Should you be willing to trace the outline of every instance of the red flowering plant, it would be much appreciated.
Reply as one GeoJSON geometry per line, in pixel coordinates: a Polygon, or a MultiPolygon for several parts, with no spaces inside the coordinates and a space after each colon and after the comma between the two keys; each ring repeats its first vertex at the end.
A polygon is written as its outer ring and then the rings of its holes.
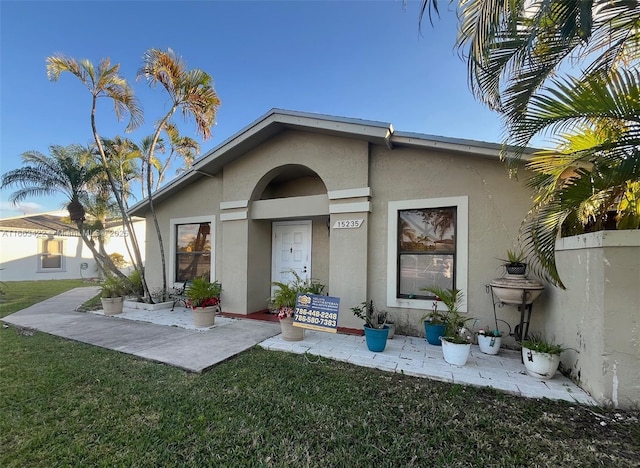
{"type": "Polygon", "coordinates": [[[191,284],[185,292],[185,294],[188,299],[186,302],[187,307],[194,309],[201,307],[203,308],[213,306],[218,306],[220,303],[220,296],[222,289],[221,284],[217,281],[211,282],[203,277],[199,277],[194,279],[191,284]]]}

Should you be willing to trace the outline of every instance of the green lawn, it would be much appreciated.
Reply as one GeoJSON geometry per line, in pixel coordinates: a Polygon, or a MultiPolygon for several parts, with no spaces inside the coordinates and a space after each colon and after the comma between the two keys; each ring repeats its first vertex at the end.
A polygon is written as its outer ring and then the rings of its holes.
{"type": "Polygon", "coordinates": [[[17,311],[71,289],[89,285],[95,285],[95,283],[88,283],[81,280],[49,280],[47,281],[19,281],[3,282],[0,287],[4,294],[0,296],[0,318],[4,317],[17,311]]]}
{"type": "Polygon", "coordinates": [[[0,329],[0,467],[102,466],[315,466],[319,467],[402,466],[640,466],[640,426],[637,413],[586,407],[560,402],[530,400],[491,391],[387,373],[333,361],[255,348],[221,364],[201,376],[115,352],[39,333],[29,335],[10,327],[0,329]]]}

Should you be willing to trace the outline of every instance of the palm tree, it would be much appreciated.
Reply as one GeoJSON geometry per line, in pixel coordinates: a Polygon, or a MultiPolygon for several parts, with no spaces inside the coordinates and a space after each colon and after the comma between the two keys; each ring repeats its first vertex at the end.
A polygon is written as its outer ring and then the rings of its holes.
{"type": "Polygon", "coordinates": [[[180,135],[176,126],[169,122],[165,127],[165,132],[168,138],[170,148],[170,152],[161,168],[158,169],[158,178],[156,182],[156,190],[160,188],[161,184],[170,165],[176,155],[182,158],[183,164],[176,172],[177,174],[184,172],[190,168],[195,158],[200,152],[200,146],[197,141],[189,137],[180,135]]]}
{"type": "Polygon", "coordinates": [[[131,140],[117,136],[112,139],[104,139],[103,143],[108,160],[113,167],[111,170],[117,182],[124,206],[128,209],[129,203],[129,198],[133,196],[131,184],[135,180],[140,179],[141,170],[136,162],[141,159],[137,145],[131,140]]]}
{"type": "MultiPolygon", "coordinates": [[[[457,46],[468,54],[468,79],[472,91],[476,97],[503,116],[507,137],[505,141],[519,156],[536,135],[560,134],[565,141],[580,142],[573,147],[564,146],[554,153],[544,152],[529,165],[535,174],[528,184],[537,190],[532,210],[528,213],[521,230],[527,250],[537,259],[538,272],[557,285],[563,286],[556,269],[554,248],[556,235],[589,219],[596,226],[611,207],[618,210],[619,227],[638,227],[636,208],[639,162],[640,127],[638,119],[640,112],[638,61],[640,57],[640,5],[636,1],[612,0],[551,1],[471,0],[458,3],[460,24],[457,46]],[[609,129],[606,138],[593,139],[594,135],[603,135],[603,129],[609,129]],[[573,174],[570,178],[558,177],[563,174],[573,174]]],[[[438,12],[438,0],[423,0],[421,14],[438,12]]]]}
{"type": "Polygon", "coordinates": [[[1,189],[16,186],[21,187],[11,195],[10,200],[14,204],[32,196],[48,196],[62,193],[68,198],[67,208],[71,221],[75,223],[82,239],[92,253],[100,270],[104,273],[106,268],[114,274],[123,276],[104,252],[98,251],[87,234],[85,227],[86,213],[84,201],[88,198],[88,190],[105,171],[101,166],[85,164],[89,150],[79,145],[71,145],[66,147],[58,146],[50,146],[50,157],[37,151],[30,151],[22,154],[23,167],[5,173],[2,177],[1,189]]]}
{"type": "Polygon", "coordinates": [[[163,275],[163,290],[167,290],[166,273],[166,262],[161,232],[154,206],[152,188],[152,163],[162,131],[166,131],[168,124],[171,129],[171,118],[179,109],[185,119],[190,117],[194,119],[197,133],[207,140],[211,135],[211,127],[215,121],[216,114],[220,101],[214,89],[211,77],[203,71],[198,69],[187,70],[183,61],[170,48],[166,51],[155,49],[150,49],[144,54],[143,64],[138,73],[138,78],[145,78],[151,86],[161,85],[167,92],[171,101],[170,108],[156,125],[149,152],[145,159],[146,163],[146,194],[154,223],[159,244],[163,275]]]}
{"type": "Polygon", "coordinates": [[[95,119],[97,102],[99,98],[106,98],[113,101],[115,114],[119,120],[128,113],[129,121],[126,130],[131,131],[138,127],[142,122],[142,112],[131,88],[125,79],[119,76],[119,63],[112,66],[109,59],[103,59],[97,68],[88,59],[78,60],[59,54],[47,58],[47,76],[52,81],[57,81],[63,72],[68,72],[77,77],[88,90],[92,97],[90,118],[93,137],[115,199],[131,239],[134,256],[133,266],[141,275],[145,297],[151,297],[144,276],[142,259],[136,234],[121,195],[118,190],[118,183],[112,172],[104,146],[98,132],[95,119]]]}

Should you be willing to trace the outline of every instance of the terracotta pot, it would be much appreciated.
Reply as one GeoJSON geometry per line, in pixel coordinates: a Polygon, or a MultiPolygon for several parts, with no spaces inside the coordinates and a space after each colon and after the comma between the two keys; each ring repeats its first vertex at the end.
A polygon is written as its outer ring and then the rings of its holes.
{"type": "Polygon", "coordinates": [[[284,319],[280,319],[281,330],[282,334],[282,339],[286,341],[299,341],[303,340],[304,336],[304,328],[298,327],[293,326],[293,317],[289,317],[284,319]]]}
{"type": "Polygon", "coordinates": [[[194,323],[196,327],[201,328],[210,327],[214,325],[215,321],[215,317],[217,309],[217,306],[203,307],[205,308],[200,307],[193,309],[193,313],[194,323]]]}
{"type": "Polygon", "coordinates": [[[122,313],[123,309],[124,297],[115,297],[113,298],[101,298],[102,307],[103,307],[104,314],[109,316],[118,314],[122,313]]]}

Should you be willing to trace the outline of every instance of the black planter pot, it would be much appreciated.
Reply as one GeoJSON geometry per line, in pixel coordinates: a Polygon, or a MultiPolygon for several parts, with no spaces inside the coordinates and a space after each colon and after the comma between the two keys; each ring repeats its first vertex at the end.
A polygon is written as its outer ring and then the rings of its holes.
{"type": "Polygon", "coordinates": [[[512,263],[510,264],[506,264],[505,267],[508,274],[515,275],[524,275],[526,272],[527,264],[523,263],[512,263]]]}

